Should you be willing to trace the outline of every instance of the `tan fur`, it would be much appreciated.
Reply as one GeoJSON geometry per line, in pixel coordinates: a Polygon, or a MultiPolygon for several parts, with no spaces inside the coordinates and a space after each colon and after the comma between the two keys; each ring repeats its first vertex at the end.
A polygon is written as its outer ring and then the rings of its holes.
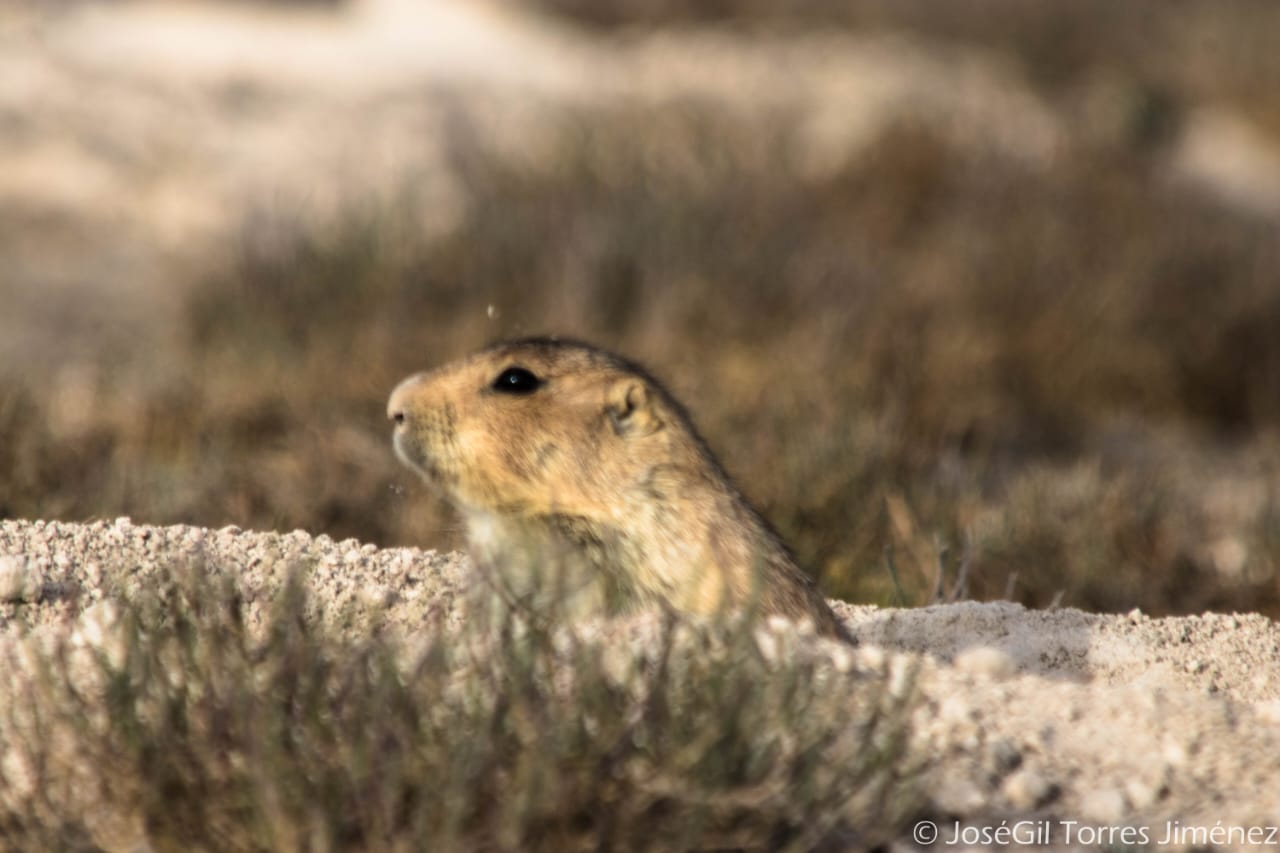
{"type": "Polygon", "coordinates": [[[657,381],[624,359],[584,344],[547,339],[498,343],[470,357],[406,379],[391,394],[387,412],[395,424],[394,443],[398,456],[458,508],[467,526],[472,556],[480,566],[551,562],[570,566],[559,583],[573,587],[585,585],[594,604],[615,610],[662,600],[679,610],[706,615],[755,603],[762,611],[813,622],[821,633],[843,635],[843,630],[809,577],[800,571],[780,541],[746,501],[705,446],[683,409],[657,381]],[[521,394],[495,390],[494,381],[510,368],[526,369],[539,380],[536,390],[521,394]]]}

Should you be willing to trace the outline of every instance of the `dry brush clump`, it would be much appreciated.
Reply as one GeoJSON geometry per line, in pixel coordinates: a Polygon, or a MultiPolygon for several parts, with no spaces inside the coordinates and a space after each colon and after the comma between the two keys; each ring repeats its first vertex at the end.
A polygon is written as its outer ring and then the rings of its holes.
{"type": "Polygon", "coordinates": [[[1274,470],[1280,343],[1266,331],[1280,322],[1273,272],[1280,264],[1271,222],[1223,208],[1163,179],[1143,150],[1074,148],[1039,168],[955,144],[927,126],[899,125],[835,170],[816,176],[801,166],[801,143],[782,114],[754,118],[699,102],[653,108],[630,106],[559,116],[560,142],[546,160],[516,165],[488,148],[481,133],[458,131],[453,168],[469,193],[458,227],[429,239],[411,189],[400,205],[360,211],[329,227],[304,228],[281,217],[249,222],[232,268],[194,287],[169,358],[98,370],[87,382],[0,388],[0,415],[10,439],[0,450],[0,510],[9,515],[79,518],[128,514],[151,521],[308,530],[387,544],[456,545],[453,519],[398,468],[388,447],[384,397],[403,375],[451,359],[497,337],[551,332],[583,337],[648,363],[686,403],[717,452],[833,596],[896,601],[884,554],[894,548],[909,601],[929,599],[941,549],[969,556],[971,594],[1112,610],[1191,611],[1208,605],[1274,611],[1278,561],[1274,470]],[[1263,491],[1227,519],[1207,512],[1198,479],[1173,472],[1208,471],[1229,446],[1245,492],[1263,491]],[[1210,552],[1219,540],[1245,554],[1239,571],[1223,572],[1210,552]],[[1082,511],[1027,515],[1029,493],[1082,511]]]}
{"type": "Polygon", "coordinates": [[[7,849],[138,849],[172,850],[361,849],[628,849],[869,847],[891,836],[918,805],[904,748],[913,694],[910,677],[860,667],[847,650],[780,624],[751,629],[746,622],[698,626],[660,617],[582,628],[543,628],[517,615],[495,626],[466,625],[456,634],[435,626],[407,639],[381,630],[353,639],[326,629],[299,569],[260,620],[251,611],[228,571],[199,565],[161,570],[156,583],[125,597],[101,602],[60,630],[6,643],[7,693],[0,721],[0,847],[7,849]]]}

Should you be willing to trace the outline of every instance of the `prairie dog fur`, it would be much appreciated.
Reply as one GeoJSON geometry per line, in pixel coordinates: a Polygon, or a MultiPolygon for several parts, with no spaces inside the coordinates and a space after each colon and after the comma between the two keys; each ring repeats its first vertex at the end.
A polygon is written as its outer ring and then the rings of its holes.
{"type": "MultiPolygon", "coordinates": [[[[799,569],[777,536],[748,503],[707,448],[681,405],[646,371],[611,353],[578,342],[538,338],[497,343],[465,359],[407,378],[396,387],[387,403],[398,457],[459,510],[465,525],[472,557],[480,569],[499,568],[510,581],[512,565],[539,563],[559,566],[555,595],[583,595],[594,606],[616,611],[663,600],[678,611],[706,615],[753,604],[763,613],[810,621],[820,633],[848,637],[810,578],[799,569]]],[[[515,580],[516,594],[533,593],[540,580],[515,580]]]]}

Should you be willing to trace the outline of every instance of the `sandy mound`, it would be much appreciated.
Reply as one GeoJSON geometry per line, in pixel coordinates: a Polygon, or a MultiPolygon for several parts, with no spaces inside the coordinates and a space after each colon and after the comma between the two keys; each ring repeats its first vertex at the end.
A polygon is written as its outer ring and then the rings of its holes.
{"type": "MultiPolygon", "coordinates": [[[[1064,845],[1162,841],[1171,830],[1177,847],[1209,842],[1232,848],[1263,840],[1280,809],[1280,767],[1262,757],[1280,754],[1280,626],[1255,614],[1152,619],[1141,614],[1095,615],[1072,610],[1037,612],[1006,603],[962,603],[904,611],[835,603],[860,638],[859,660],[873,662],[891,658],[918,663],[922,696],[915,720],[915,749],[926,768],[925,785],[943,843],[963,828],[970,843],[1021,819],[1022,840],[1064,845]]],[[[306,566],[312,587],[333,613],[343,613],[342,629],[358,634],[376,619],[411,632],[430,620],[454,618],[468,580],[466,559],[458,555],[339,542],[298,531],[288,534],[135,525],[124,518],[113,523],[2,522],[0,530],[0,635],[7,644],[29,625],[40,631],[63,630],[69,599],[78,596],[82,605],[144,586],[159,568],[181,561],[235,567],[254,619],[291,566],[306,566]]],[[[930,827],[921,823],[919,840],[929,841],[930,827]]]]}

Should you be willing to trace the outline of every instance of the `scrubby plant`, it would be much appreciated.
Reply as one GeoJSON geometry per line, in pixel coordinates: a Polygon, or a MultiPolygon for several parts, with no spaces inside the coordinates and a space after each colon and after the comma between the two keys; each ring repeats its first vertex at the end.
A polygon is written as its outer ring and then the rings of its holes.
{"type": "Polygon", "coordinates": [[[570,630],[512,616],[498,625],[451,633],[432,625],[413,638],[378,630],[353,641],[328,629],[297,570],[265,615],[248,606],[228,574],[204,566],[163,571],[154,586],[73,621],[57,639],[32,638],[6,667],[23,673],[0,720],[0,846],[10,850],[148,846],[155,850],[339,850],[812,849],[869,847],[891,836],[917,805],[905,744],[912,694],[909,677],[856,666],[849,650],[780,625],[695,625],[667,616],[570,630]]]}

